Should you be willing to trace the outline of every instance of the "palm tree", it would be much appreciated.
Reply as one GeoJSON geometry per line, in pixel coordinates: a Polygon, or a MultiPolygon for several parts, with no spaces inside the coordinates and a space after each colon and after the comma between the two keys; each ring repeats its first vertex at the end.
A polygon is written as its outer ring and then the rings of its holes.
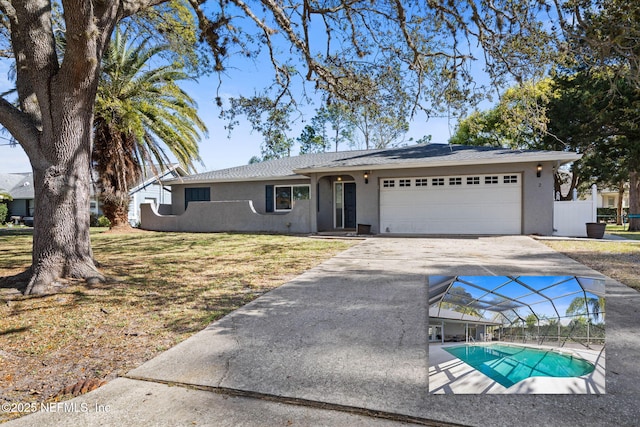
{"type": "Polygon", "coordinates": [[[149,169],[154,173],[170,164],[166,149],[170,151],[184,168],[189,171],[194,170],[193,161],[200,161],[198,146],[202,133],[206,133],[206,126],[198,116],[195,101],[176,84],[190,78],[178,64],[163,62],[162,66],[155,68],[149,62],[170,50],[166,45],[147,47],[147,39],[136,46],[127,42],[127,34],[117,30],[103,60],[103,70],[95,105],[93,162],[97,174],[104,214],[111,222],[111,227],[128,227],[129,188],[139,180],[143,172],[149,169]]]}
{"type": "Polygon", "coordinates": [[[597,323],[600,316],[604,323],[605,317],[605,297],[599,297],[595,298],[591,297],[588,301],[588,303],[591,308],[592,316],[597,323]]]}
{"type": "Polygon", "coordinates": [[[583,318],[587,315],[589,306],[591,309],[588,317],[593,319],[596,323],[601,316],[604,322],[605,312],[604,314],[605,306],[605,297],[600,297],[596,298],[592,297],[587,298],[585,297],[576,297],[571,302],[566,311],[566,316],[576,316],[579,318],[583,318]]]}

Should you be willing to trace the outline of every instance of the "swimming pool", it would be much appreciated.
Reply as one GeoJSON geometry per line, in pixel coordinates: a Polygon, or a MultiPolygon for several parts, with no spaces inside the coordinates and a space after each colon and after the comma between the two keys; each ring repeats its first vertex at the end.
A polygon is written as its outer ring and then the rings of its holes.
{"type": "Polygon", "coordinates": [[[575,377],[592,373],[595,366],[583,359],[567,354],[545,349],[499,344],[489,344],[485,345],[466,345],[442,348],[500,384],[507,388],[526,378],[538,376],[557,377],[575,377]]]}

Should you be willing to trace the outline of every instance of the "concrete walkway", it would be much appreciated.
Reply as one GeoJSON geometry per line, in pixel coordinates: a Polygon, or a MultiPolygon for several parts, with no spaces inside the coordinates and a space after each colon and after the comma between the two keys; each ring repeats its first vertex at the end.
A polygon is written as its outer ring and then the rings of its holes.
{"type": "Polygon", "coordinates": [[[8,426],[178,425],[247,426],[328,425],[332,426],[443,425],[447,423],[500,426],[525,425],[550,426],[637,425],[640,412],[637,402],[640,395],[640,334],[640,294],[607,278],[607,395],[504,396],[490,395],[428,395],[427,280],[428,275],[567,275],[600,276],[599,274],[545,247],[541,243],[524,236],[476,238],[370,238],[229,315],[189,339],[122,377],[95,391],[12,422],[8,426]]]}

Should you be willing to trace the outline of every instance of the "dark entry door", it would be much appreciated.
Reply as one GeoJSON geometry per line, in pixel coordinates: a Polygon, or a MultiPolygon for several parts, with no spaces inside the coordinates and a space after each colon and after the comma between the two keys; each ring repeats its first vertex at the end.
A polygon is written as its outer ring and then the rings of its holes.
{"type": "Polygon", "coordinates": [[[344,228],[356,228],[356,183],[344,183],[344,228]]]}

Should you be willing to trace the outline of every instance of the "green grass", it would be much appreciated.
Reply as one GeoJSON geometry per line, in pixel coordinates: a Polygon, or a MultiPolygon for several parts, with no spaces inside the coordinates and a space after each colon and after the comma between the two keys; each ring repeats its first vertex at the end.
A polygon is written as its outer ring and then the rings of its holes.
{"type": "Polygon", "coordinates": [[[622,237],[633,240],[640,240],[640,232],[631,232],[627,231],[628,225],[625,226],[619,225],[608,224],[606,228],[606,233],[622,237]]]}
{"type": "MultiPolygon", "coordinates": [[[[0,288],[0,394],[15,401],[27,402],[51,399],[59,390],[82,379],[98,375],[108,380],[126,372],[205,327],[212,322],[352,245],[354,241],[312,239],[304,237],[272,235],[137,232],[126,234],[103,233],[104,229],[92,229],[92,244],[95,258],[101,270],[110,280],[105,284],[90,286],[78,281],[70,281],[67,287],[55,295],[24,297],[12,289],[0,288]]],[[[17,274],[27,268],[31,261],[31,229],[0,228],[0,278],[17,274]]],[[[6,414],[0,414],[0,423],[6,414]]]]}

